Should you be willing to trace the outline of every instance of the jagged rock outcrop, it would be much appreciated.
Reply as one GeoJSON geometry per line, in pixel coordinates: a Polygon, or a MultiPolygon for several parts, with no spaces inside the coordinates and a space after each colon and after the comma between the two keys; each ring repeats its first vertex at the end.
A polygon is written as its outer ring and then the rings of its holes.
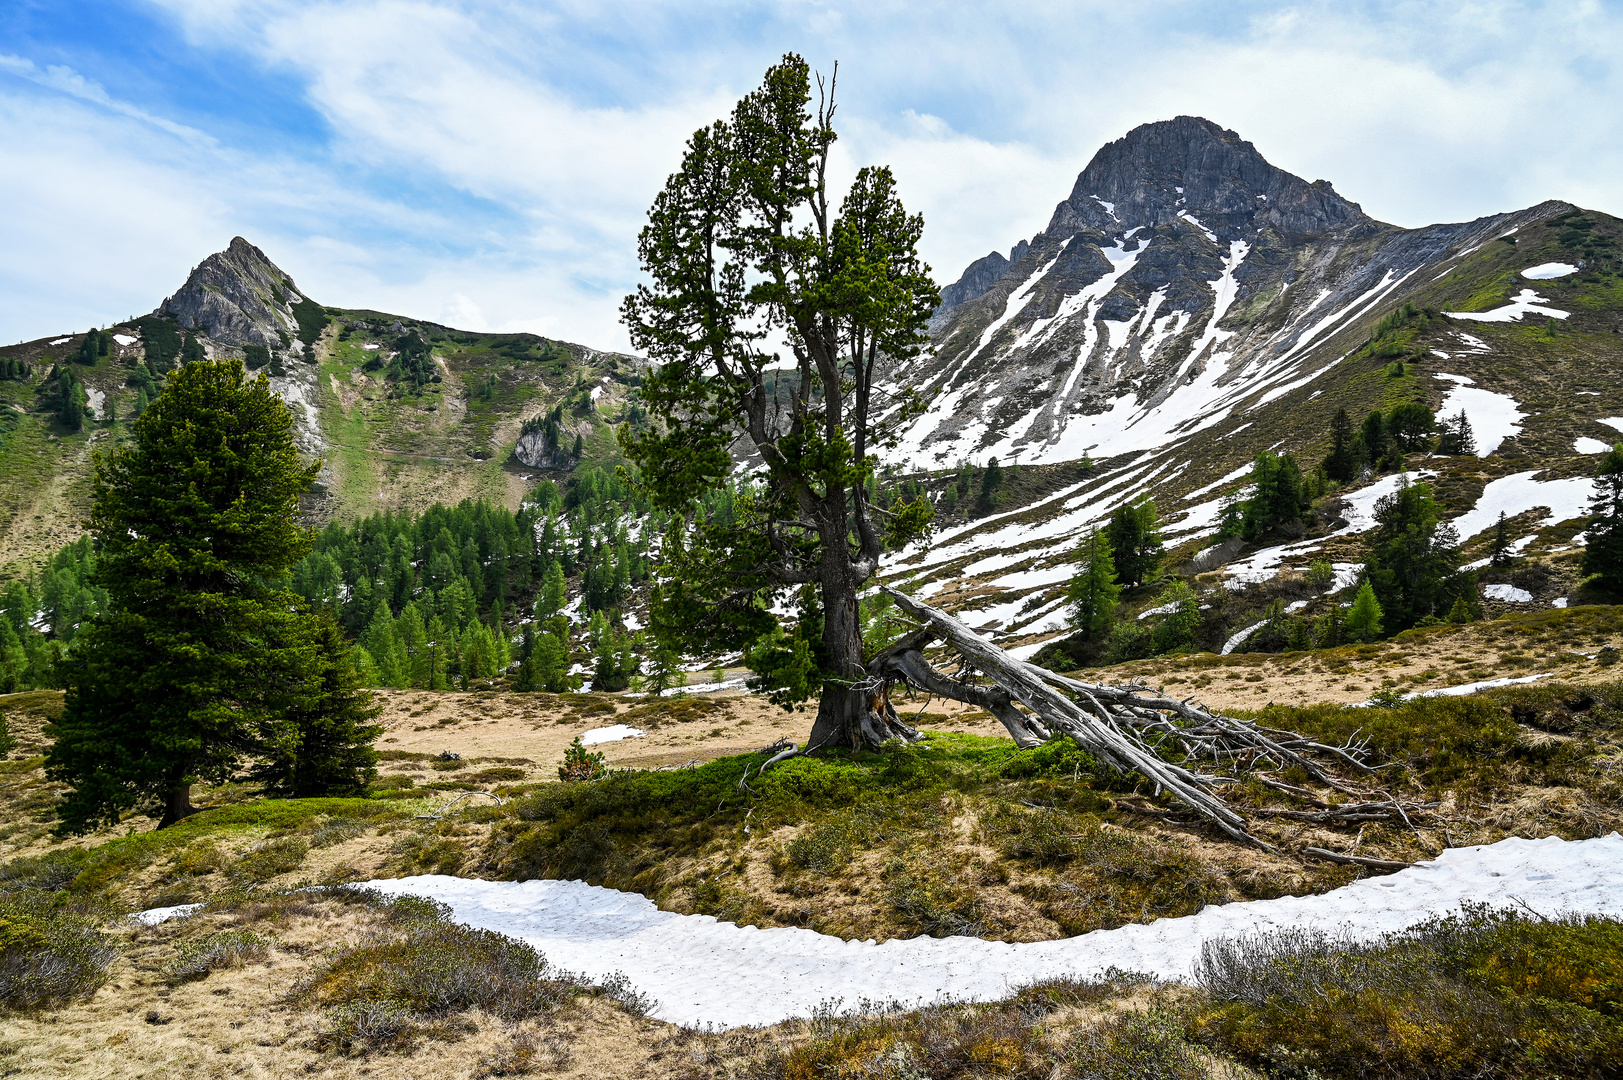
{"type": "Polygon", "coordinates": [[[267,372],[272,388],[293,411],[296,443],[306,453],[317,454],[325,449],[319,422],[319,370],[315,365],[302,362],[295,305],[314,305],[298,291],[290,276],[277,267],[261,250],[241,237],[234,237],[226,250],[210,255],[195,268],[180,289],[161,303],[153,315],[172,317],[183,329],[198,336],[209,354],[241,356],[246,346],[265,346],[272,359],[267,372]]]}
{"type": "Polygon", "coordinates": [[[578,458],[548,438],[546,429],[538,427],[523,431],[515,447],[514,457],[529,467],[549,470],[566,471],[575,467],[579,462],[578,458]]]}
{"type": "Polygon", "coordinates": [[[292,306],[304,300],[292,280],[259,249],[240,236],[233,238],[226,250],[209,256],[192,271],[184,285],[160,305],[154,314],[172,316],[182,328],[204,335],[213,341],[237,348],[257,344],[278,352],[290,349],[298,329],[292,306]]]}
{"type": "Polygon", "coordinates": [[[1182,117],[1137,128],[1097,152],[1041,234],[1016,246],[1008,263],[995,253],[976,262],[947,290],[931,324],[935,348],[887,374],[891,388],[920,387],[931,406],[909,424],[898,456],[912,466],[933,468],[994,456],[1038,464],[1162,448],[1303,385],[1335,363],[1367,316],[1390,309],[1478,246],[1506,232],[1568,208],[1559,202],[1469,222],[1406,230],[1375,221],[1324,181],[1306,181],[1268,163],[1248,141],[1206,119],[1182,117]]]}

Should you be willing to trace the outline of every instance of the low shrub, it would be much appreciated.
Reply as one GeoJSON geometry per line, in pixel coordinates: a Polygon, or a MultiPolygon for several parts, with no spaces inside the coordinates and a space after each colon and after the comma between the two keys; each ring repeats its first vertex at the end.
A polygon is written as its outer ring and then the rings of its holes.
{"type": "Polygon", "coordinates": [[[15,894],[0,896],[0,1011],[31,1011],[89,997],[106,981],[108,968],[116,953],[93,919],[52,906],[48,899],[15,894]]]}
{"type": "Polygon", "coordinates": [[[211,971],[239,967],[251,961],[264,960],[273,944],[271,939],[251,931],[241,930],[226,930],[214,934],[203,940],[190,943],[183,947],[164,969],[165,979],[172,985],[206,977],[211,971]]]}
{"type": "Polygon", "coordinates": [[[312,832],[308,840],[310,848],[321,848],[335,845],[352,839],[364,833],[367,827],[365,823],[354,818],[341,817],[329,819],[319,824],[312,832]]]}
{"type": "Polygon", "coordinates": [[[289,995],[291,1001],[325,1008],[331,1030],[325,1037],[331,1045],[348,1050],[405,1047],[428,1028],[454,1023],[458,1014],[476,1008],[509,1021],[554,1013],[591,986],[576,977],[553,969],[531,945],[503,935],[450,922],[445,906],[413,898],[402,898],[385,906],[390,926],[329,959],[296,985],[289,995]]]}
{"type": "Polygon", "coordinates": [[[1213,1000],[1190,1021],[1191,1033],[1251,1065],[1288,1076],[1455,1078],[1613,1078],[1623,1055],[1623,921],[1595,917],[1544,919],[1478,907],[1367,942],[1354,942],[1301,930],[1207,944],[1197,976],[1213,1000]]]}
{"type": "Polygon", "coordinates": [[[310,843],[301,837],[291,836],[267,841],[258,845],[231,864],[230,874],[234,879],[257,883],[299,868],[308,854],[310,843]]]}

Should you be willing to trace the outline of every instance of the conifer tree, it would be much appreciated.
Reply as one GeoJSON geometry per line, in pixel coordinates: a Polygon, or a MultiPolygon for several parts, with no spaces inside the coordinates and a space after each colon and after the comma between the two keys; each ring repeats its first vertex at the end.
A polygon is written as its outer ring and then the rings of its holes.
{"type": "Polygon", "coordinates": [[[1589,508],[1591,517],[1586,530],[1586,546],[1582,568],[1586,574],[1595,575],[1600,586],[1614,593],[1623,592],[1623,443],[1618,443],[1600,459],[1597,469],[1589,508]]]}
{"type": "Polygon", "coordinates": [[[1356,457],[1355,443],[1356,435],[1346,409],[1340,407],[1333,418],[1331,428],[1331,450],[1323,462],[1324,473],[1330,478],[1343,483],[1351,481],[1357,474],[1359,463],[1356,457]]]}
{"type": "Polygon", "coordinates": [[[665,564],[651,613],[657,633],[678,635],[697,652],[740,649],[771,665],[757,680],[787,705],[816,695],[820,706],[808,741],[827,746],[878,747],[888,737],[911,737],[911,730],[869,710],[858,598],[887,546],[898,547],[928,530],[932,509],[925,501],[899,504],[882,516],[869,504],[865,483],[879,452],[895,442],[918,402],[908,391],[882,398],[875,379],[881,365],[907,361],[928,342],[927,324],[940,296],[916,250],[924,223],[903,208],[888,168],[861,168],[836,208],[827,169],[834,134],[829,93],[813,112],[809,65],[792,54],[769,70],[760,88],[740,101],[729,118],[697,131],[654,205],[639,240],[639,258],[650,280],[622,305],[633,343],[657,365],[640,389],[653,422],[639,432],[624,424],[618,438],[656,505],[675,516],[661,552],[665,564]],[[720,486],[733,467],[729,447],[743,433],[763,462],[759,489],[735,507],[735,522],[688,523],[695,498],[720,486]],[[814,587],[820,641],[813,668],[778,665],[772,644],[783,631],[772,609],[807,584],[814,587]],[[786,379],[779,360],[794,365],[786,379]]]}
{"type": "Polygon", "coordinates": [[[324,611],[313,616],[304,627],[314,651],[314,664],[285,697],[276,736],[249,775],[263,783],[267,794],[291,798],[363,795],[376,776],[377,753],[371,745],[384,729],[374,722],[382,710],[372,694],[362,689],[349,653],[350,647],[336,621],[324,611]]]}
{"type": "Polygon", "coordinates": [[[317,649],[296,624],[297,597],[274,586],[308,550],[309,538],[294,520],[298,497],[314,480],[320,464],[302,465],[292,440],[292,417],[262,379],[247,381],[238,360],[188,364],[135,426],[133,441],[96,460],[89,525],[101,548],[94,575],[109,597],[111,610],[82,627],[62,716],[52,727],[46,774],[70,788],[59,807],[62,831],[83,832],[156,804],[164,827],[192,813],[190,790],[198,780],[222,781],[268,743],[279,743],[280,707],[289,689],[308,681],[317,649]]]}
{"type": "Polygon", "coordinates": [[[977,509],[982,513],[990,513],[1000,503],[1000,491],[1003,481],[1003,471],[996,457],[991,457],[984,472],[983,470],[977,509]]]}
{"type": "Polygon", "coordinates": [[[1116,582],[1117,573],[1108,536],[1094,528],[1078,550],[1080,568],[1067,587],[1067,599],[1072,609],[1072,623],[1082,640],[1096,640],[1106,636],[1112,623],[1121,588],[1116,582]]]}
{"type": "Polygon", "coordinates": [[[1105,531],[1116,568],[1118,581],[1124,586],[1132,588],[1152,579],[1158,570],[1163,552],[1155,503],[1145,498],[1136,503],[1125,504],[1115,510],[1105,531]]]}
{"type": "Polygon", "coordinates": [[[1344,621],[1344,626],[1349,637],[1354,641],[1367,642],[1378,638],[1382,632],[1383,611],[1369,580],[1364,580],[1344,621]]]}
{"type": "Polygon", "coordinates": [[[1495,525],[1489,560],[1491,567],[1501,567],[1507,565],[1511,560],[1510,540],[1508,534],[1508,520],[1505,512],[1501,511],[1495,525]]]}
{"type": "Polygon", "coordinates": [[[1406,630],[1425,617],[1444,617],[1457,596],[1475,593],[1475,576],[1458,572],[1457,535],[1452,526],[1441,523],[1441,511],[1428,484],[1405,481],[1394,494],[1379,499],[1375,506],[1376,527],[1370,533],[1370,549],[1364,567],[1365,580],[1379,600],[1386,629],[1391,632],[1406,630]]]}

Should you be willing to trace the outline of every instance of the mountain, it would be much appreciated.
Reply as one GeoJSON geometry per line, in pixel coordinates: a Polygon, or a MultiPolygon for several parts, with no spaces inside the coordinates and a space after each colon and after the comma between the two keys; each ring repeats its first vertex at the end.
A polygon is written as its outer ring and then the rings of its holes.
{"type": "MultiPolygon", "coordinates": [[[[897,466],[942,494],[941,470],[1018,462],[1019,481],[1000,513],[947,512],[932,547],[894,555],[887,571],[1012,642],[1061,628],[1063,588],[1076,542],[1123,502],[1148,495],[1157,500],[1177,566],[1220,573],[1231,590],[1280,578],[1318,558],[1355,566],[1374,499],[1398,478],[1376,476],[1337,492],[1317,529],[1326,538],[1210,548],[1224,500],[1242,489],[1251,459],[1263,449],[1292,453],[1308,472],[1327,451],[1330,420],[1341,407],[1358,423],[1370,411],[1414,400],[1448,416],[1464,410],[1476,429],[1481,457],[1413,459],[1408,467],[1428,474],[1473,551],[1485,541],[1482,499],[1506,510],[1531,554],[1569,551],[1593,458],[1623,427],[1623,280],[1618,274],[1623,232],[1616,218],[1555,201],[1467,222],[1405,229],[1376,221],[1323,180],[1308,182],[1270,165],[1250,142],[1206,119],[1183,117],[1139,127],[1099,150],[1038,235],[973,263],[943,293],[931,350],[888,374],[890,389],[920,388],[929,408],[905,427],[897,466]],[[1402,324],[1376,333],[1389,315],[1402,324]]],[[[1571,582],[1570,566],[1534,597],[1546,604],[1571,582]]],[[[1237,599],[1233,623],[1253,614],[1237,599]]]]}
{"type": "Polygon", "coordinates": [[[477,333],[377,311],[324,306],[306,294],[259,248],[238,236],[222,251],[209,256],[151,314],[108,328],[106,353],[85,364],[79,357],[86,333],[70,334],[0,348],[0,431],[0,571],[29,569],[83,530],[93,453],[126,436],[146,364],[158,375],[175,363],[188,336],[210,356],[236,356],[267,375],[274,390],[292,407],[300,449],[323,462],[319,483],[304,505],[313,524],[482,496],[514,507],[544,471],[572,467],[574,440],[581,438],[583,460],[610,461],[616,455],[612,432],[644,365],[638,358],[527,334],[477,333]],[[94,417],[77,432],[62,426],[53,406],[58,369],[71,370],[86,390],[94,417]],[[545,414],[558,410],[557,426],[544,424],[545,414]]]}

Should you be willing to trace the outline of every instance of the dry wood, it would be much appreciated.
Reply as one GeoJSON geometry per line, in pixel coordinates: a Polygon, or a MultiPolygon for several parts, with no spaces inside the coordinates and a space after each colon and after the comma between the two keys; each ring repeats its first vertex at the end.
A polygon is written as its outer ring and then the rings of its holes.
{"type": "Polygon", "coordinates": [[[1308,847],[1303,849],[1302,854],[1309,857],[1345,865],[1356,865],[1369,868],[1390,871],[1405,870],[1414,864],[1409,863],[1340,853],[1317,847],[1308,847]]]}

